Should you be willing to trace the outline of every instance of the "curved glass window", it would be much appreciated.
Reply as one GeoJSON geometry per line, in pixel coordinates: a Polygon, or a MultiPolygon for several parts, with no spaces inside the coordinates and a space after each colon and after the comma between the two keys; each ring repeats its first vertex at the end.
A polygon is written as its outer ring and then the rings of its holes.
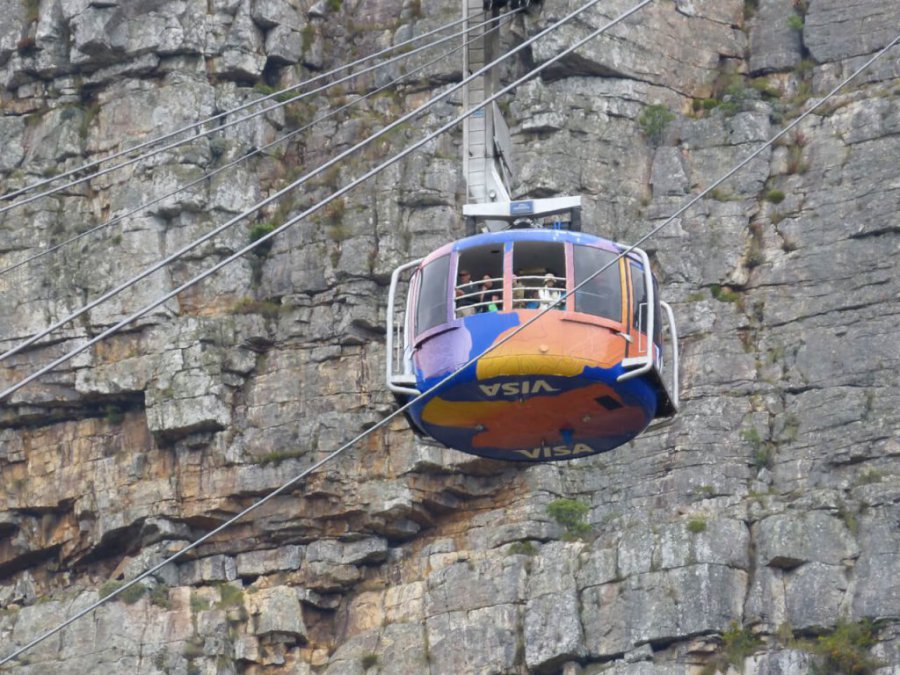
{"type": "Polygon", "coordinates": [[[555,303],[564,293],[567,285],[565,251],[563,244],[543,241],[517,241],[513,246],[512,310],[525,309],[541,309],[551,306],[558,310],[566,310],[566,302],[555,303]]]}
{"type": "Polygon", "coordinates": [[[658,283],[655,277],[653,277],[654,301],[654,334],[653,338],[655,343],[660,346],[662,345],[662,318],[660,302],[660,295],[658,283]]]}
{"type": "Polygon", "coordinates": [[[579,285],[599,269],[609,265],[610,267],[591,279],[575,293],[575,311],[599,316],[618,322],[622,322],[622,298],[619,265],[615,262],[616,254],[603,249],[577,245],[573,246],[575,285],[579,285]]]}
{"type": "MultiPolygon", "coordinates": [[[[648,300],[643,268],[632,261],[631,268],[633,295],[633,314],[632,319],[634,327],[646,334],[648,325],[648,317],[647,308],[648,300]]],[[[654,276],[653,280],[654,298],[654,341],[660,346],[662,338],[662,318],[659,300],[659,292],[658,283],[654,276]]]]}
{"type": "Polygon", "coordinates": [[[457,317],[471,316],[472,314],[503,310],[503,244],[493,244],[485,246],[468,247],[459,253],[457,276],[457,284],[454,290],[457,317]]]}
{"type": "Polygon", "coordinates": [[[646,333],[647,327],[647,304],[648,300],[643,270],[640,266],[633,262],[631,264],[631,277],[633,293],[633,301],[632,324],[638,331],[646,333]]]}
{"type": "Polygon", "coordinates": [[[422,268],[416,310],[416,318],[415,331],[416,335],[447,322],[447,314],[448,280],[450,261],[450,255],[445,255],[431,262],[422,268]]]}

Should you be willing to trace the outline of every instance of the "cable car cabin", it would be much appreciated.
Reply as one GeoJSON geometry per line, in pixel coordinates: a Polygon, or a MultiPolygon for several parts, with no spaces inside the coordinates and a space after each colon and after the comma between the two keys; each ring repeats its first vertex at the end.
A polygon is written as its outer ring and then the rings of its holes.
{"type": "Polygon", "coordinates": [[[402,404],[427,391],[406,413],[415,429],[457,450],[489,458],[536,462],[571,459],[608,451],[636,437],[656,418],[674,416],[678,406],[677,337],[672,309],[660,300],[646,253],[637,249],[616,260],[626,247],[579,231],[580,197],[465,206],[469,227],[480,220],[508,229],[471,236],[447,245],[394,271],[389,292],[387,355],[387,383],[402,404]],[[667,387],[663,377],[663,316],[667,325],[672,374],[667,387]],[[393,308],[400,277],[411,272],[405,311],[393,308]],[[535,223],[560,229],[537,229],[535,223]],[[448,376],[465,365],[461,372],[444,382],[448,376]],[[529,215],[522,230],[521,213],[529,215]]]}

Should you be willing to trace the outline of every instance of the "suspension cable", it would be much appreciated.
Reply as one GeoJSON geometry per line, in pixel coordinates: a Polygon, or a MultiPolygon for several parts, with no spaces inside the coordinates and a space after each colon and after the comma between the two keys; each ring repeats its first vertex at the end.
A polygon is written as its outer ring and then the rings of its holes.
{"type": "MultiPolygon", "coordinates": [[[[0,196],[0,201],[7,201],[27,192],[91,168],[103,163],[151,146],[216,121],[228,115],[236,113],[258,104],[285,94],[371,60],[447,29],[461,24],[465,19],[459,19],[422,34],[359,59],[279,91],[264,96],[213,116],[128,148],[124,149],[106,157],[90,162],[76,168],[24,187],[14,192],[0,196]]],[[[18,205],[18,203],[0,209],[0,214],[18,205]]]]}
{"type": "MultiPolygon", "coordinates": [[[[0,357],[1,361],[29,346],[64,325],[164,267],[170,262],[215,236],[244,218],[276,200],[399,126],[410,120],[516,53],[528,47],[534,42],[599,2],[601,0],[589,0],[586,4],[481,68],[448,89],[371,135],[257,204],[190,243],[111,290],[40,332],[4,352],[0,357]]],[[[227,259],[229,262],[249,250],[269,239],[272,234],[284,230],[284,225],[256,241],[252,246],[227,259]]],[[[23,381],[0,393],[0,401],[28,382],[23,381]]],[[[318,203],[319,207],[340,196],[341,192],[332,195],[327,201],[318,203]]],[[[42,370],[26,379],[30,381],[47,370],[42,370]]],[[[505,93],[516,86],[511,84],[500,93],[505,93]]],[[[57,360],[54,364],[62,363],[70,358],[67,354],[62,361],[57,360]]],[[[532,72],[540,72],[546,64],[532,72]]],[[[526,81],[527,75],[516,83],[526,81]]],[[[452,122],[446,129],[456,123],[452,122]]]]}
{"type": "MultiPolygon", "coordinates": [[[[423,39],[463,23],[465,18],[450,22],[432,30],[376,52],[297,84],[259,98],[218,114],[134,146],[119,151],[109,156],[85,164],[79,167],[24,187],[14,192],[0,196],[0,201],[7,201],[27,192],[112,160],[170,139],[181,134],[186,133],[253,106],[329,77],[348,68],[352,68],[423,39]]],[[[18,205],[18,203],[7,207],[0,208],[0,214],[18,205]]]]}
{"type": "MultiPolygon", "coordinates": [[[[175,141],[130,159],[82,177],[0,208],[0,215],[12,209],[32,203],[42,198],[59,192],[79,184],[130,166],[154,156],[185,144],[224,130],[292,103],[325,89],[332,87],[372,70],[381,68],[399,59],[404,59],[424,49],[429,49],[435,44],[458,37],[467,31],[454,35],[448,36],[435,43],[431,43],[402,54],[358,72],[347,75],[314,91],[304,93],[276,103],[239,118],[227,121],[215,127],[201,131],[186,139],[175,141]]],[[[275,93],[243,105],[235,110],[241,110],[280,95],[275,93]]],[[[194,124],[198,125],[228,115],[227,111],[205,121],[194,124]]],[[[285,90],[288,91],[312,81],[310,80],[285,90]]],[[[516,8],[504,16],[522,11],[516,8]]],[[[133,152],[134,148],[121,152],[117,155],[133,152]]],[[[494,19],[479,24],[481,27],[494,19]]],[[[136,147],[145,147],[145,143],[136,147]]],[[[147,143],[155,143],[160,141],[151,141],[147,143]]],[[[474,25],[470,30],[479,27],[474,25]]],[[[172,137],[170,133],[166,138],[172,137]]]]}
{"type": "MultiPolygon", "coordinates": [[[[212,230],[112,289],[36,334],[16,345],[0,355],[0,362],[33,344],[62,326],[70,322],[164,267],[176,259],[205,242],[264,207],[271,204],[317,175],[323,172],[427,109],[448,96],[528,44],[525,43],[480,69],[459,83],[450,88],[348,149],[283,188],[212,230]]],[[[13,391],[0,392],[0,400],[13,391]]],[[[546,29],[531,40],[537,39],[551,29],[546,29]]],[[[600,0],[590,0],[589,5],[594,4],[600,0]]],[[[588,5],[577,11],[583,11],[588,5]]]]}
{"type": "MultiPolygon", "coordinates": [[[[162,195],[129,210],[47,249],[0,270],[1,276],[50,254],[85,237],[122,221],[129,217],[203,182],[265,151],[298,135],[315,125],[344,111],[411,77],[464,48],[472,42],[481,38],[481,34],[445,52],[441,55],[395,78],[389,82],[347,103],[316,118],[310,122],[203,175],[162,195]]],[[[482,23],[391,59],[382,64],[367,68],[350,76],[308,92],[285,103],[289,103],[322,91],[349,79],[387,65],[401,58],[407,58],[425,49],[434,47],[446,41],[457,38],[491,22],[487,21],[482,23]]],[[[483,33],[488,34],[500,28],[499,23],[483,33]]],[[[510,16],[516,12],[510,12],[497,19],[502,19],[510,16]]],[[[0,362],[7,356],[0,354],[0,362]]]]}
{"type": "MultiPolygon", "coordinates": [[[[835,87],[808,110],[715,182],[680,208],[662,223],[619,254],[557,300],[541,310],[533,317],[487,348],[428,389],[409,401],[369,429],[364,431],[278,488],[183,549],[139,575],[114,591],[0,660],[1,666],[94,610],[109,600],[158,571],[167,564],[176,560],[250,513],[284,492],[308,475],[340,455],[356,443],[379,429],[424,398],[431,395],[491,351],[502,345],[544,316],[548,312],[645,241],[656,234],[713,189],[736,173],[764,149],[788,132],[850,82],[877,59],[900,41],[900,34],[886,46],[835,87]]],[[[629,16],[653,0],[646,0],[528,74],[535,74],[629,16]]],[[[506,91],[501,91],[460,116],[455,123],[479,110],[506,91]]],[[[415,149],[434,138],[430,136],[415,145],[415,149]]],[[[445,132],[443,128],[437,133],[445,132]]]]}

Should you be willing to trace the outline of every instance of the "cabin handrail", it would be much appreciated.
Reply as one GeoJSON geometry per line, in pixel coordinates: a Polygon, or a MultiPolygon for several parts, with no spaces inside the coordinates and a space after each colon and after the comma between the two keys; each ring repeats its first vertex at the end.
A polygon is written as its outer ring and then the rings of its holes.
{"type": "Polygon", "coordinates": [[[647,373],[654,366],[654,348],[655,292],[649,258],[643,249],[635,248],[631,251],[637,253],[642,261],[648,309],[647,314],[647,345],[645,358],[640,356],[627,359],[627,366],[638,365],[638,367],[627,371],[618,376],[617,381],[625,381],[647,373]]]}
{"type": "MultiPolygon", "coordinates": [[[[395,303],[397,287],[399,283],[400,275],[405,271],[420,264],[423,259],[421,258],[396,267],[392,273],[387,302],[386,317],[385,373],[386,377],[386,383],[390,391],[396,394],[417,396],[421,392],[417,389],[407,386],[411,377],[406,373],[411,372],[411,368],[407,368],[405,362],[403,365],[406,372],[402,375],[395,373],[394,362],[395,303]]],[[[408,343],[406,310],[404,310],[402,333],[404,343],[408,343]]],[[[397,325],[398,337],[401,331],[401,326],[397,325]]],[[[405,361],[406,350],[404,345],[404,355],[403,360],[405,361]]]]}
{"type": "Polygon", "coordinates": [[[672,346],[672,390],[670,394],[670,400],[676,413],[679,407],[679,354],[677,329],[672,308],[668,303],[661,301],[660,304],[665,313],[669,329],[672,346]]]}

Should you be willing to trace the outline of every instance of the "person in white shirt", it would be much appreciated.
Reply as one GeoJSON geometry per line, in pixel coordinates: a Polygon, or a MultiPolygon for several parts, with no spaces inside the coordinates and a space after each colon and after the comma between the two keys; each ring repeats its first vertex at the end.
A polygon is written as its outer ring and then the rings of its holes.
{"type": "MultiPolygon", "coordinates": [[[[540,303],[540,308],[544,309],[552,305],[562,296],[562,290],[555,287],[556,279],[554,275],[548,272],[544,278],[544,284],[539,290],[538,298],[540,303]]],[[[561,304],[554,307],[557,309],[564,309],[561,304]]]]}

